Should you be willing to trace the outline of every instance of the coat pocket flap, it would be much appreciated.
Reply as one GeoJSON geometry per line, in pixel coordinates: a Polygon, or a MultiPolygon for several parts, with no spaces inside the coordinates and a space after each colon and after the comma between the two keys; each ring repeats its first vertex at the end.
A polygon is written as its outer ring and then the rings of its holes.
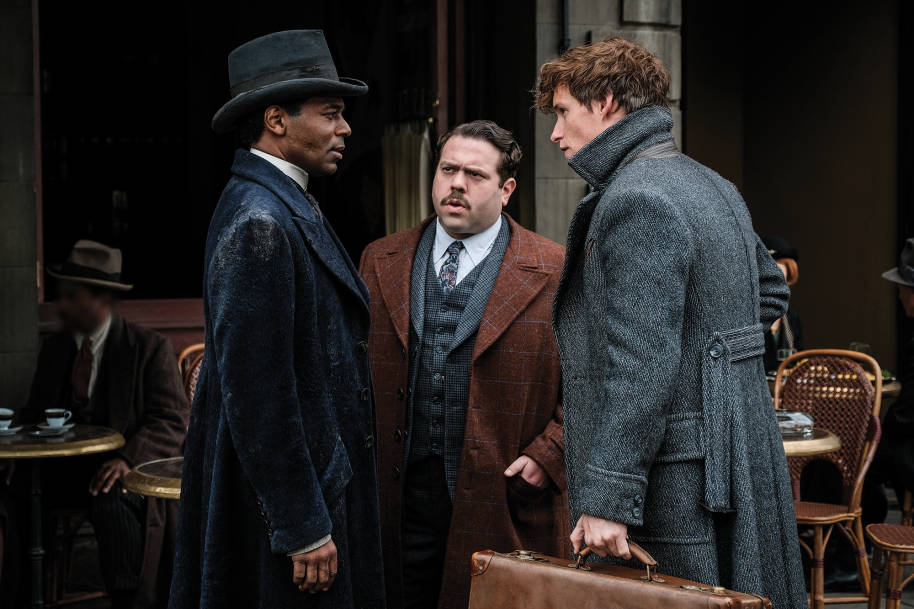
{"type": "Polygon", "coordinates": [[[668,417],[663,441],[655,462],[664,463],[705,459],[705,447],[703,439],[703,416],[700,412],[677,413],[668,417]]]}

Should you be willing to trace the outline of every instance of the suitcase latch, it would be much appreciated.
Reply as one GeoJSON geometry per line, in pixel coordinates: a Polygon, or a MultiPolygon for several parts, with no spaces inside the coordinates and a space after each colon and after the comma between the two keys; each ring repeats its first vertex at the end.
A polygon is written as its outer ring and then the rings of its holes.
{"type": "Polygon", "coordinates": [[[534,552],[526,550],[516,550],[508,555],[522,560],[537,562],[548,562],[546,559],[539,555],[534,552]]]}

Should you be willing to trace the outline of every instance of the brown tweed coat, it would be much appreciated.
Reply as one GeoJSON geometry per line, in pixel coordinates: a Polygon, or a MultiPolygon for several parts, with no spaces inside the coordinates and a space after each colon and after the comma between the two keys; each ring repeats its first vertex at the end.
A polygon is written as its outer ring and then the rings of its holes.
{"type": "MultiPolygon", "coordinates": [[[[523,548],[554,555],[570,555],[560,388],[560,365],[552,327],[552,301],[563,263],[564,249],[556,243],[527,230],[505,215],[512,232],[500,271],[483,315],[474,349],[465,435],[446,557],[439,609],[464,609],[468,603],[471,553],[482,550],[510,551],[523,548]],[[554,484],[550,491],[540,492],[516,477],[509,482],[502,473],[521,453],[532,457],[548,472],[554,484]]],[[[407,406],[410,279],[415,251],[424,229],[433,216],[419,226],[370,243],[363,254],[360,269],[371,295],[370,357],[377,409],[381,522],[389,609],[402,607],[400,550],[402,481],[405,461],[403,438],[407,406]]]]}

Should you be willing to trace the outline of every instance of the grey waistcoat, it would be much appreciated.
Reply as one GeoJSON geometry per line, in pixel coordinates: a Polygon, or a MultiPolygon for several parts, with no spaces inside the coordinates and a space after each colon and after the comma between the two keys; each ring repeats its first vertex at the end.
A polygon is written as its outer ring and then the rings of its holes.
{"type": "Polygon", "coordinates": [[[441,289],[437,270],[430,261],[435,233],[435,222],[430,223],[421,240],[414,259],[411,284],[410,378],[410,409],[408,417],[408,459],[431,455],[441,456],[444,461],[447,484],[452,500],[455,492],[465,427],[473,351],[480,322],[507,248],[510,232],[507,222],[503,222],[489,255],[446,297],[441,289]]]}

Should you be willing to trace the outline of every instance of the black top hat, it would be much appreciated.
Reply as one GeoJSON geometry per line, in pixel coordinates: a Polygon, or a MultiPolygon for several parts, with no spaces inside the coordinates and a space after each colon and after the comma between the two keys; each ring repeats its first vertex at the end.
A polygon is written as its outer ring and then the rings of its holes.
{"type": "Polygon", "coordinates": [[[231,99],[216,112],[211,126],[218,134],[230,131],[240,119],[250,112],[272,103],[283,103],[314,96],[338,97],[364,95],[369,90],[365,83],[355,79],[339,77],[322,30],[290,30],[269,34],[250,41],[238,47],[229,54],[228,63],[231,99]]]}
{"type": "Polygon", "coordinates": [[[777,236],[767,236],[762,238],[763,243],[775,260],[786,258],[792,259],[798,262],[798,251],[789,245],[789,244],[783,237],[777,236]]]}
{"type": "Polygon", "coordinates": [[[901,253],[898,266],[887,271],[882,274],[883,278],[898,284],[914,287],[914,238],[908,238],[901,253]]]}

